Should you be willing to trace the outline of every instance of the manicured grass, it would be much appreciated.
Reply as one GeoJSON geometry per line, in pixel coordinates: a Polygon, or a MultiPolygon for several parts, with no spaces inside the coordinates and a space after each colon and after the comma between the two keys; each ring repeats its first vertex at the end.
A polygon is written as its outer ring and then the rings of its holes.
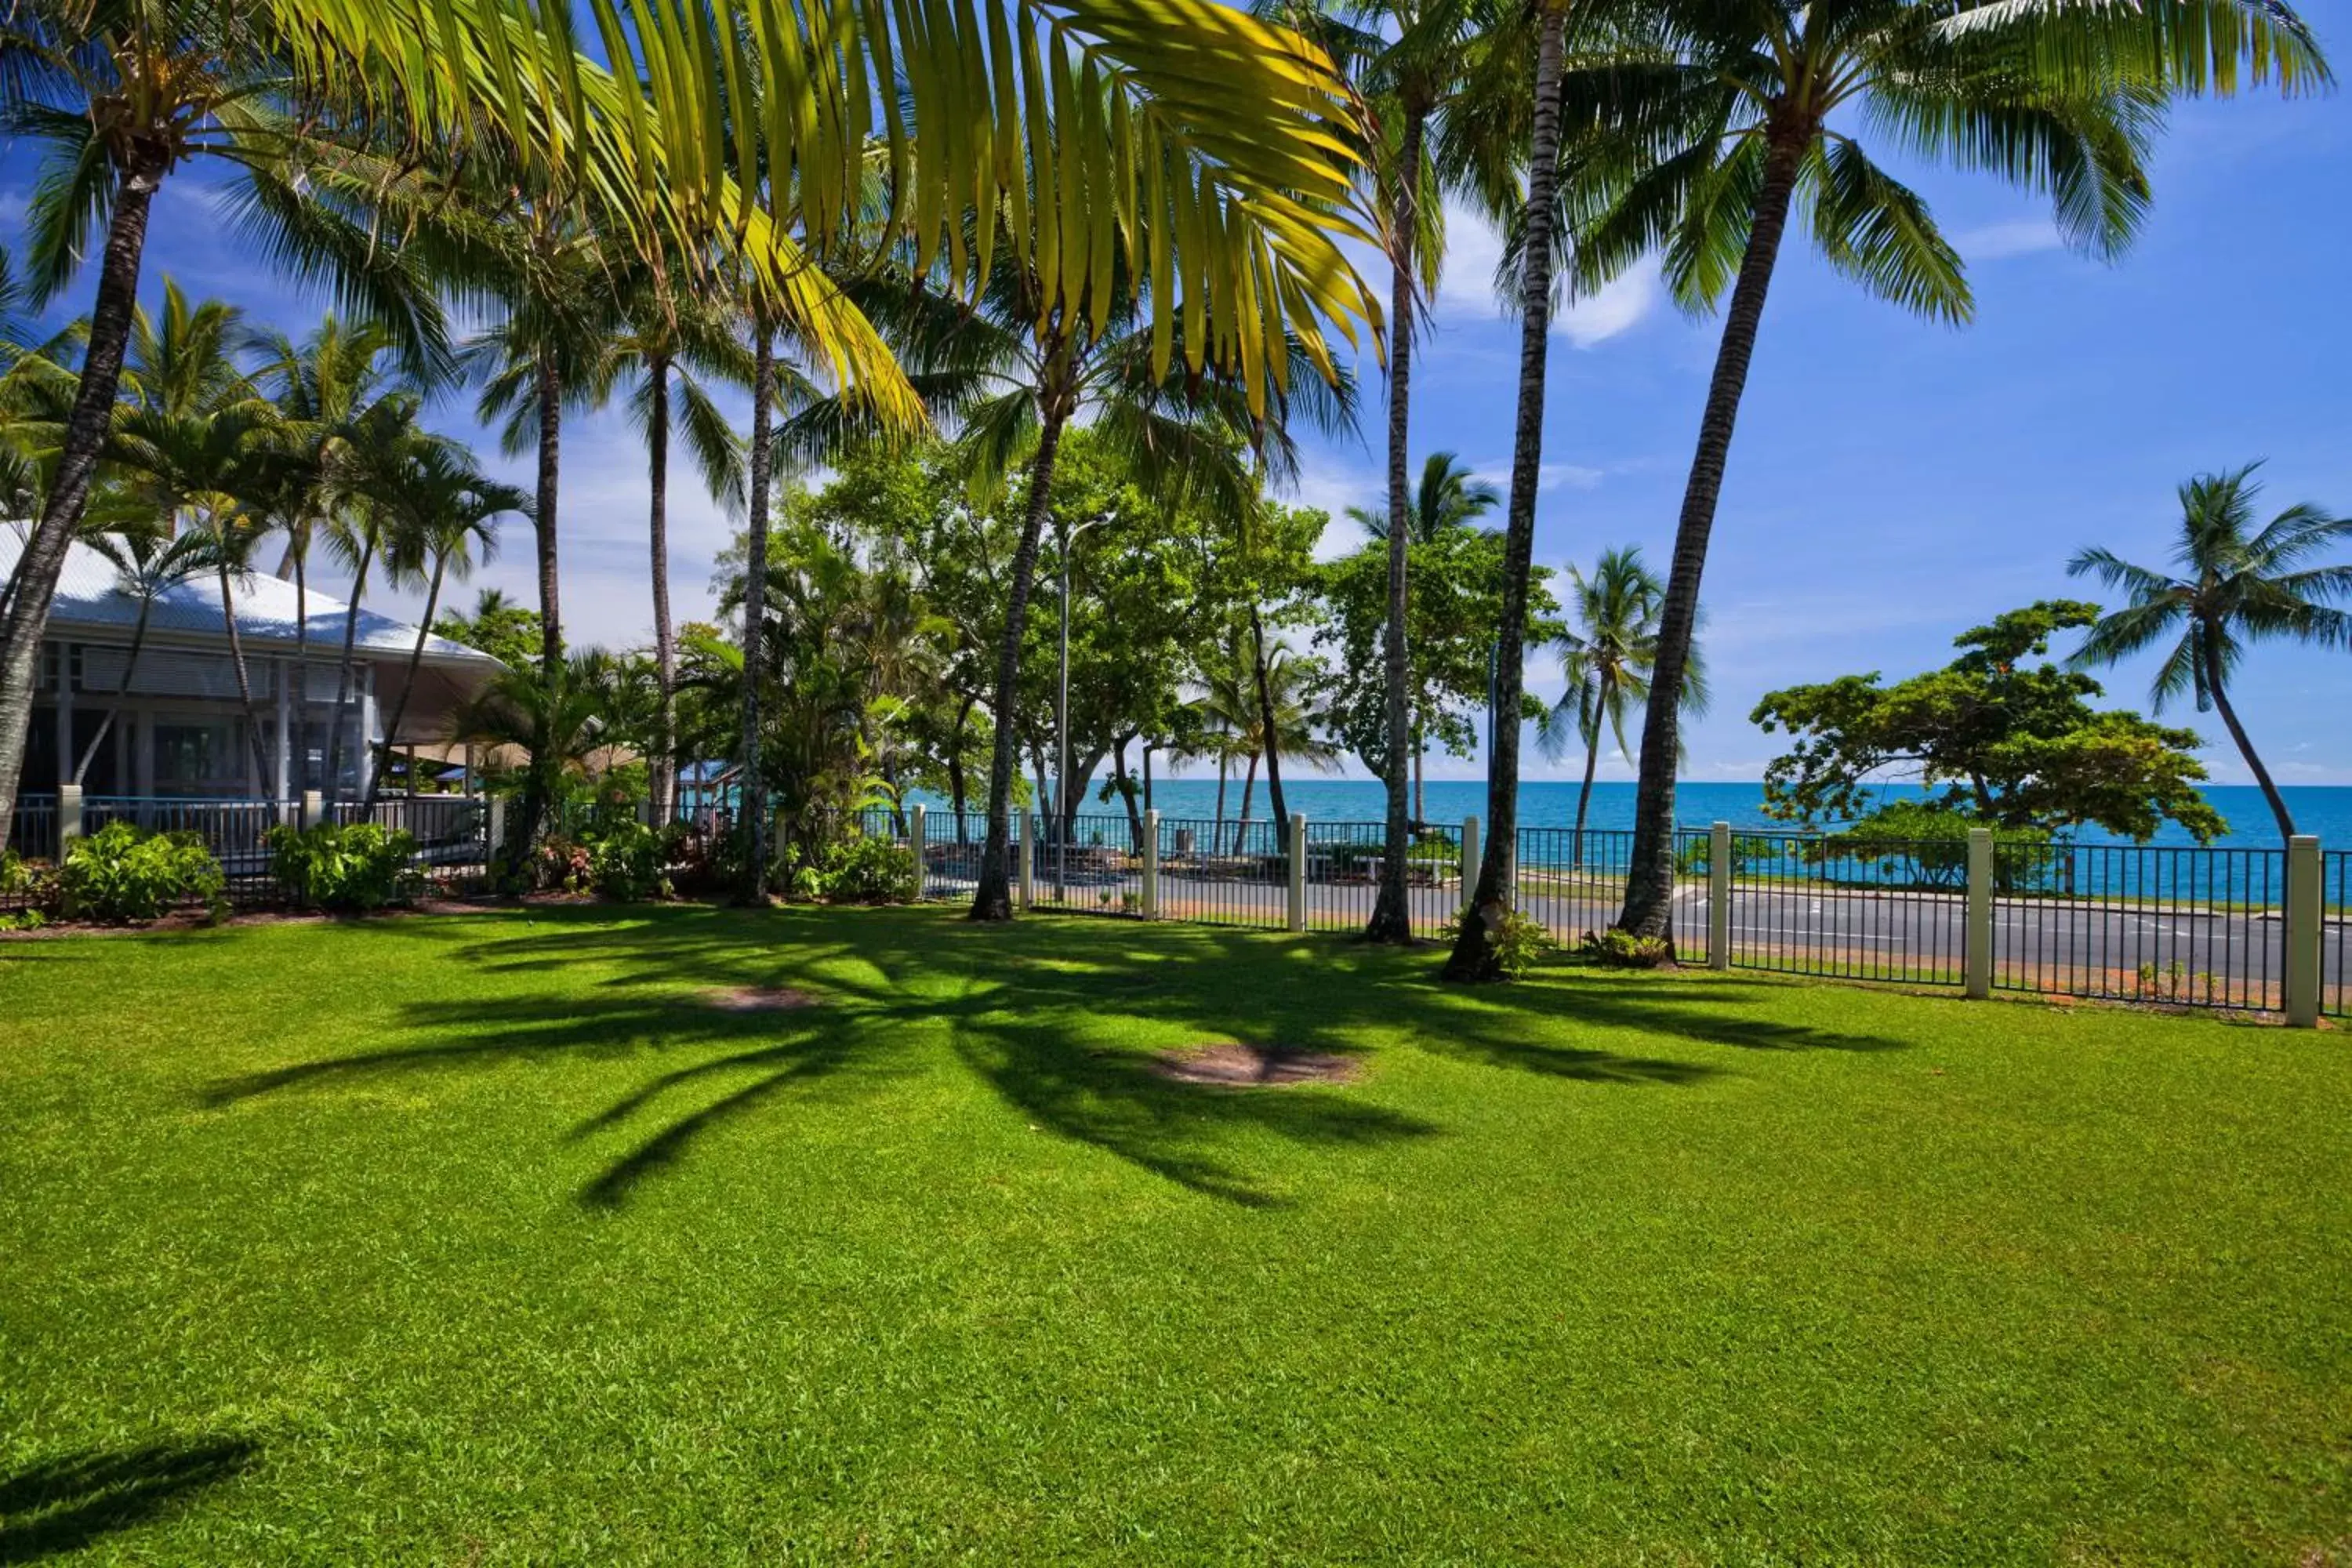
{"type": "Polygon", "coordinates": [[[1311,940],[1066,919],[978,931],[940,911],[578,910],[0,944],[0,1555],[163,1563],[1394,1562],[1473,1563],[2352,1562],[2352,1065],[2344,1038],[2101,1010],[1984,1005],[1708,974],[1612,976],[1564,968],[1507,992],[1438,986],[1433,960],[1311,940]],[[1223,1038],[1360,1055],[1354,1086],[1231,1091],[1167,1083],[1144,1065],[1153,1050],[1223,1038]],[[806,987],[821,1005],[782,1014],[715,1011],[700,994],[743,984],[806,987]]]}

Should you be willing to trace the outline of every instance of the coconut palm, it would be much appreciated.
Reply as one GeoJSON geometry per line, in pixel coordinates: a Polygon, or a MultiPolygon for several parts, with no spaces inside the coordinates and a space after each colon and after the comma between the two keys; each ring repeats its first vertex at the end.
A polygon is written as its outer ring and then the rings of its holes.
{"type": "MultiPolygon", "coordinates": [[[[452,440],[426,437],[409,444],[400,455],[395,484],[386,495],[392,533],[386,553],[386,575],[394,584],[424,584],[427,594],[403,681],[383,729],[387,750],[400,731],[446,581],[469,578],[475,565],[496,556],[498,520],[529,510],[530,497],[520,489],[485,477],[466,448],[452,440]]],[[[372,770],[366,797],[372,805],[385,768],[372,770]]]]}
{"type": "Polygon", "coordinates": [[[108,508],[143,511],[143,523],[174,535],[184,528],[202,529],[212,538],[208,555],[219,589],[224,628],[256,779],[271,778],[236,609],[236,584],[250,579],[260,533],[251,496],[270,487],[282,456],[276,443],[276,411],[245,376],[231,351],[239,331],[239,312],[221,300],[191,301],[175,282],[166,279],[162,313],[137,312],[129,337],[136,400],[117,411],[108,446],[109,460],[118,477],[108,508]]]}
{"type": "MultiPolygon", "coordinates": [[[[1264,472],[1286,479],[1297,470],[1289,417],[1335,430],[1352,422],[1353,382],[1321,356],[1320,343],[1295,334],[1263,346],[1246,369],[1231,376],[1190,374],[1171,358],[1165,314],[1132,292],[1132,279],[1118,255],[1102,258],[1103,278],[1088,310],[1035,327],[1050,288],[1040,270],[998,246],[996,265],[974,310],[887,278],[856,295],[897,346],[912,384],[956,431],[957,458],[980,489],[1022,474],[1021,532],[1010,564],[995,675],[988,827],[971,917],[983,921],[1012,918],[1009,805],[1021,734],[1016,717],[1020,654],[1061,440],[1073,422],[1090,421],[1096,440],[1171,507],[1199,492],[1238,512],[1255,495],[1255,482],[1242,453],[1255,444],[1264,472]]],[[[787,432],[787,445],[814,456],[864,434],[854,410],[834,398],[810,407],[787,432]]],[[[1186,315],[1187,333],[1201,326],[1196,310],[1186,315]]]]}
{"type": "Polygon", "coordinates": [[[519,877],[526,865],[546,812],[563,776],[583,774],[602,742],[601,662],[593,654],[576,654],[551,669],[541,664],[502,671],[454,713],[450,739],[488,748],[512,747],[526,756],[526,781],[519,810],[502,850],[509,877],[519,877]]]}
{"type": "Polygon", "coordinates": [[[2179,488],[2182,517],[2169,572],[2134,565],[2105,548],[2085,548],[2069,562],[2069,574],[2089,574],[2127,595],[2129,605],[2099,619],[2073,659],[2077,665],[2111,664],[2174,639],[2151,683],[2151,703],[2158,711],[2186,693],[2200,710],[2217,710],[2273,812],[2283,841],[2296,831],[2287,805],[2255,750],[2230,697],[2230,683],[2251,641],[2283,639],[2337,649],[2352,647],[2352,617],[2334,603],[2352,596],[2352,563],[2321,563],[2315,559],[2352,542],[2352,519],[2334,517],[2309,502],[2290,506],[2257,529],[2254,508],[2263,487],[2252,478],[2259,464],[2194,477],[2179,488]]]}
{"type": "Polygon", "coordinates": [[[745,478],[744,446],[710,395],[708,380],[748,384],[754,366],[734,312],[720,307],[711,293],[685,286],[675,267],[663,267],[623,291],[623,328],[605,342],[602,377],[633,384],[626,405],[631,421],[646,441],[649,467],[649,542],[656,662],[660,698],[652,756],[651,792],[656,821],[669,820],[674,785],[677,668],[676,634],[670,606],[667,520],[668,461],[674,426],[705,485],[730,512],[742,506],[745,478]]]}
{"type": "Polygon", "coordinates": [[[80,787],[134,683],[145,645],[152,607],[162,596],[213,570],[216,542],[206,531],[173,534],[152,528],[134,528],[120,533],[100,533],[86,541],[116,569],[116,590],[138,605],[131,637],[111,704],[72,767],[71,783],[80,787]]]}
{"type": "Polygon", "coordinates": [[[351,576],[325,763],[324,789],[340,792],[345,736],[352,722],[351,707],[357,699],[356,640],[362,606],[374,569],[395,531],[393,508],[413,448],[436,439],[416,425],[417,405],[412,395],[382,397],[346,426],[323,498],[324,540],[330,554],[351,576]]]}
{"type": "Polygon", "coordinates": [[[1486,194],[1488,211],[1513,217],[1512,230],[1522,249],[1517,284],[1520,318],[1518,381],[1505,534],[1504,577],[1493,697],[1494,711],[1512,718],[1496,726],[1488,759],[1487,836],[1468,910],[1443,973],[1451,981],[1486,981],[1502,976],[1496,942],[1511,910],[1510,878],[1516,854],[1520,711],[1524,690],[1524,653],[1537,494],[1540,484],[1544,387],[1553,290],[1553,257],[1562,146],[1560,85],[1566,61],[1569,0],[1539,0],[1532,8],[1537,31],[1532,83],[1518,90],[1525,49],[1493,49],[1488,74],[1471,90],[1507,124],[1515,123],[1517,105],[1527,106],[1527,178],[1523,201],[1512,208],[1507,192],[1490,181],[1486,194]]]}
{"type": "MultiPolygon", "coordinates": [[[[1597,283],[1663,246],[1669,286],[1686,308],[1705,308],[1729,292],[1725,323],[1677,525],[1643,732],[1632,866],[1620,924],[1643,936],[1665,934],[1672,892],[1678,721],[1703,570],[1735,424],[1768,292],[1792,210],[1810,212],[1813,242],[1827,263],[1876,295],[1937,321],[1966,322],[1973,307],[1961,260],[1919,197],[1866,154],[1855,132],[1870,132],[1913,155],[1990,173],[2052,197],[2059,231],[2074,247],[2106,258],[2122,252],[2150,199],[2143,156],[2168,96],[2276,82],[2288,91],[2326,83],[2328,70],[2308,29],[2281,0],[2151,0],[2129,6],[2076,5],[2063,0],[1849,0],[1831,7],[1787,0],[1667,0],[1631,30],[1644,100],[1622,151],[1595,156],[1570,198],[1578,279],[1597,283]]],[[[1570,82],[1578,101],[1621,93],[1630,70],[1619,65],[1570,82]]]]}
{"type": "MultiPolygon", "coordinates": [[[[1538,742],[1547,756],[1559,760],[1574,742],[1581,742],[1585,754],[1573,834],[1573,862],[1580,867],[1599,749],[1604,732],[1614,736],[1621,755],[1631,756],[1624,726],[1633,707],[1646,701],[1656,650],[1657,625],[1665,585],[1643,563],[1638,546],[1604,551],[1590,575],[1573,564],[1567,570],[1570,628],[1559,637],[1566,687],[1538,727],[1538,742]]],[[[1684,710],[1703,711],[1707,700],[1703,661],[1695,647],[1685,669],[1684,710]]]]}
{"type": "MultiPolygon", "coordinates": [[[[1502,502],[1501,492],[1463,466],[1455,453],[1439,450],[1425,457],[1420,479],[1402,510],[1406,544],[1427,543],[1448,529],[1468,526],[1502,502]]],[[[1376,542],[1393,542],[1392,512],[1350,506],[1345,514],[1376,542]]]]}
{"type": "MultiPolygon", "coordinates": [[[[1406,791],[1406,737],[1409,725],[1408,575],[1414,518],[1434,523],[1431,479],[1444,477],[1432,458],[1418,499],[1408,489],[1412,353],[1418,298],[1435,289],[1444,255],[1444,195],[1473,164],[1493,163],[1491,145],[1472,148],[1453,110],[1476,78],[1468,62],[1499,8],[1477,0],[1334,0],[1301,26],[1340,62],[1367,100],[1377,128],[1369,181],[1390,272],[1390,319],[1394,324],[1389,366],[1387,424],[1387,508],[1377,516],[1359,508],[1349,513],[1373,538],[1388,542],[1388,615],[1383,641],[1386,725],[1386,858],[1367,935],[1374,941],[1410,942],[1412,933],[1404,868],[1411,830],[1406,791]]],[[[1262,0],[1260,10],[1294,15],[1297,0],[1262,0]]]]}
{"type": "MultiPolygon", "coordinates": [[[[309,656],[308,577],[311,551],[345,489],[339,473],[353,460],[354,442],[365,433],[377,408],[399,409],[398,423],[408,423],[416,387],[393,363],[396,335],[377,325],[346,322],[331,312],[300,342],[276,329],[247,333],[245,350],[255,357],[250,380],[276,406],[278,423],[277,446],[288,460],[276,466],[277,489],[256,498],[268,522],[286,542],[276,574],[292,580],[296,596],[295,661],[297,691],[305,694],[309,656]]],[[[289,784],[298,794],[310,790],[309,750],[306,742],[293,747],[296,775],[289,784]]],[[[355,584],[352,604],[358,602],[362,586],[355,584]]]]}
{"type": "MultiPolygon", "coordinates": [[[[34,288],[46,300],[94,252],[100,258],[83,373],[18,590],[0,624],[0,815],[14,805],[41,635],[111,417],[154,195],[179,167],[202,155],[267,170],[322,125],[366,125],[411,153],[429,145],[510,161],[559,207],[591,192],[617,232],[747,264],[834,375],[868,385],[902,426],[921,419],[882,344],[839,309],[838,294],[813,266],[869,223],[869,165],[887,168],[886,227],[908,237],[923,272],[943,253],[959,288],[990,275],[994,233],[974,256],[957,239],[969,209],[1003,206],[1013,245],[1037,262],[1050,311],[1076,313],[1114,247],[1151,281],[1162,320],[1188,311],[1188,363],[1262,369],[1267,322],[1319,339],[1325,321],[1377,323],[1379,310],[1336,247],[1350,219],[1357,116],[1343,79],[1311,45],[1207,0],[1006,0],[955,10],[932,6],[911,34],[896,12],[745,0],[717,30],[698,0],[590,1],[609,69],[574,47],[574,11],[510,0],[266,0],[249,6],[187,0],[27,0],[0,18],[0,123],[53,148],[32,217],[34,288]],[[749,192],[735,178],[756,168],[775,173],[749,192]]],[[[362,253],[304,252],[362,295],[374,276],[362,253]]]]}

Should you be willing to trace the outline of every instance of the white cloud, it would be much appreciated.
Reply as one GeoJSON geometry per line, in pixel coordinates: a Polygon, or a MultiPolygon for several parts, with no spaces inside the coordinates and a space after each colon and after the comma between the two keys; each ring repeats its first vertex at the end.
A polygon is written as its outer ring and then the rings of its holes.
{"type": "MultiPolygon", "coordinates": [[[[1581,490],[1596,489],[1607,474],[1605,469],[1588,466],[1560,462],[1539,463],[1538,473],[1538,492],[1548,492],[1563,487],[1581,490]]],[[[1511,476],[1508,462],[1480,467],[1473,472],[1474,478],[1507,491],[1511,476]]]]}
{"type": "Polygon", "coordinates": [[[1977,260],[1997,260],[2061,248],[2064,243],[2053,223],[2046,217],[2032,217],[1987,225],[1964,231],[1953,237],[1954,246],[1964,258],[1977,260]]]}
{"type": "Polygon", "coordinates": [[[1664,295],[1657,275],[1645,265],[1618,278],[1592,294],[1572,303],[1554,318],[1551,330],[1566,337],[1578,349],[1590,349],[1633,328],[1651,314],[1664,295]]]}
{"type": "Polygon", "coordinates": [[[1310,450],[1302,454],[1300,471],[1286,498],[1291,504],[1324,510],[1331,521],[1316,545],[1316,557],[1327,560],[1344,555],[1363,542],[1367,535],[1345,516],[1349,507],[1378,507],[1386,483],[1381,471],[1368,464],[1349,464],[1325,452],[1310,450]]]}

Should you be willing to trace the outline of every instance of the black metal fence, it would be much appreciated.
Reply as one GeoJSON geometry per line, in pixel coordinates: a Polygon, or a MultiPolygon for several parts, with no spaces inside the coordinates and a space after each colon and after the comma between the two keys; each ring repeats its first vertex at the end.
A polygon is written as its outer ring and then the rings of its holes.
{"type": "MultiPolygon", "coordinates": [[[[1740,833],[1730,836],[1727,932],[1731,967],[1831,978],[1927,984],[1961,984],[1965,901],[1965,862],[1950,867],[1945,845],[1895,840],[1853,847],[1811,835],[1740,833]]],[[[1700,875],[1699,916],[1704,918],[1712,841],[1705,835],[1685,837],[1681,860],[1700,875]]]]}
{"type": "Polygon", "coordinates": [[[2320,990],[2322,1011],[2335,1016],[2352,1016],[2352,851],[2331,851],[2323,856],[2320,990]]]}
{"type": "MultiPolygon", "coordinates": [[[[2270,1009],[2282,1005],[2285,858],[2281,850],[2087,845],[2069,849],[2073,895],[2042,895],[1996,872],[1991,934],[1994,988],[2060,995],[2242,1009],[2270,1009]]],[[[1996,847],[1996,868],[2002,865],[2006,846],[1996,847]]]]}
{"type": "Polygon", "coordinates": [[[20,795],[17,798],[14,816],[9,820],[4,848],[26,859],[49,859],[54,854],[57,842],[57,800],[55,795],[20,795]]]}

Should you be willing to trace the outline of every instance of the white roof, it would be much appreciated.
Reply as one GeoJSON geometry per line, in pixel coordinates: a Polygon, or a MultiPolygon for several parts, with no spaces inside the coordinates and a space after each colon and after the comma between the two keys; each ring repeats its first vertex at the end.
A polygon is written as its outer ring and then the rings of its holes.
{"type": "MultiPolygon", "coordinates": [[[[99,552],[78,542],[70,547],[51,609],[49,637],[89,635],[104,641],[127,641],[138,617],[138,601],[120,590],[116,568],[99,552]]],[[[231,582],[240,637],[249,643],[291,647],[297,640],[297,595],[293,583],[259,572],[231,582]]],[[[179,634],[173,640],[225,638],[218,578],[209,573],[160,595],[149,615],[150,634],[179,634]]],[[[362,607],[358,616],[355,647],[360,654],[406,658],[415,646],[418,627],[362,607]]],[[[348,605],[312,587],[306,594],[307,640],[314,653],[341,649],[348,605]]],[[[446,638],[427,635],[422,658],[425,664],[476,670],[485,675],[501,667],[490,656],[446,638]]],[[[0,582],[11,575],[26,542],[15,527],[0,527],[0,582]]]]}

